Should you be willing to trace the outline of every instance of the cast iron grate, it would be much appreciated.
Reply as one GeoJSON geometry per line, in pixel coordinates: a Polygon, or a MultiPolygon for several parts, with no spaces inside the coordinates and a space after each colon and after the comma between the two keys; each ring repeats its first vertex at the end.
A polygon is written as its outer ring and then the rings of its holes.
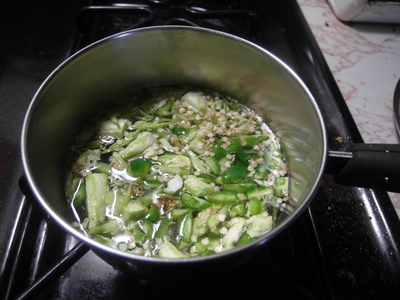
{"type": "Polygon", "coordinates": [[[134,3],[127,3],[125,2],[101,4],[101,2],[82,8],[78,16],[78,35],[77,44],[75,48],[77,50],[91,43],[108,36],[123,31],[147,26],[168,25],[184,25],[205,27],[226,32],[256,41],[259,21],[257,14],[246,8],[238,1],[219,0],[215,1],[199,0],[185,1],[179,0],[149,1],[138,1],[134,3]]]}

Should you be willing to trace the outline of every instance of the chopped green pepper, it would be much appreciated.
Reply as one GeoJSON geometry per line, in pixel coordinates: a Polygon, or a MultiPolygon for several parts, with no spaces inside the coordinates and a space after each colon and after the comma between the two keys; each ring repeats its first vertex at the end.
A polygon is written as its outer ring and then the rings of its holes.
{"type": "Polygon", "coordinates": [[[253,238],[252,238],[246,233],[244,233],[239,240],[237,244],[237,246],[241,246],[246,244],[249,243],[255,239],[253,238]]]}
{"type": "Polygon", "coordinates": [[[151,240],[152,239],[153,239],[155,232],[153,224],[150,220],[146,219],[143,220],[139,222],[141,223],[138,222],[141,226],[142,231],[145,233],[147,239],[151,240]]]}
{"type": "Polygon", "coordinates": [[[239,217],[235,218],[236,221],[228,231],[226,235],[222,238],[222,242],[225,248],[230,249],[234,247],[235,247],[245,230],[245,225],[246,221],[247,220],[242,217],[239,217]]]}
{"type": "Polygon", "coordinates": [[[129,220],[134,220],[147,215],[148,209],[143,203],[137,200],[130,200],[122,209],[122,213],[125,218],[129,220]]]}
{"type": "Polygon", "coordinates": [[[66,187],[66,192],[67,196],[70,201],[76,207],[74,208],[78,208],[85,204],[86,194],[86,188],[84,179],[79,176],[78,174],[71,172],[70,172],[66,187]]]}
{"type": "Polygon", "coordinates": [[[253,150],[246,150],[236,154],[237,158],[244,164],[247,166],[249,166],[252,159],[255,160],[258,158],[258,154],[257,151],[253,150]]]}
{"type": "Polygon", "coordinates": [[[250,190],[255,188],[258,186],[254,183],[234,183],[232,184],[224,184],[222,187],[223,190],[230,191],[238,193],[245,193],[250,190]]]}
{"type": "Polygon", "coordinates": [[[127,125],[127,120],[125,119],[118,119],[114,117],[109,120],[101,121],[99,124],[99,135],[110,136],[120,139],[124,137],[124,135],[127,125]]]}
{"type": "Polygon", "coordinates": [[[152,163],[150,160],[142,158],[138,158],[133,160],[129,169],[130,171],[130,175],[141,180],[145,179],[152,165],[152,163]]]}
{"type": "Polygon", "coordinates": [[[188,175],[190,174],[191,162],[190,158],[183,155],[167,154],[159,157],[158,156],[157,162],[161,163],[160,164],[160,172],[165,173],[173,174],[188,175]]]}
{"type": "Polygon", "coordinates": [[[198,197],[205,196],[213,192],[214,192],[214,188],[202,179],[198,177],[193,175],[189,175],[184,181],[184,186],[187,191],[188,191],[193,195],[198,197]]]}
{"type": "Polygon", "coordinates": [[[193,216],[192,212],[189,211],[183,215],[179,221],[178,228],[179,235],[186,243],[190,243],[191,241],[192,230],[193,222],[193,216]]]}
{"type": "Polygon", "coordinates": [[[193,92],[187,92],[182,98],[182,100],[186,102],[195,110],[201,115],[205,115],[207,111],[207,106],[205,102],[204,96],[201,95],[201,94],[193,92]]]}
{"type": "Polygon", "coordinates": [[[106,194],[108,187],[108,183],[107,174],[103,173],[93,173],[86,176],[86,203],[88,212],[89,224],[89,228],[99,224],[99,223],[105,219],[105,206],[104,195],[106,194]]]}
{"type": "Polygon", "coordinates": [[[224,143],[220,140],[218,140],[215,144],[215,145],[212,151],[213,151],[214,154],[216,159],[220,159],[220,158],[225,155],[224,154],[225,148],[224,150],[223,145],[224,143]]]}
{"type": "Polygon", "coordinates": [[[226,147],[225,152],[227,154],[232,154],[241,152],[243,149],[243,147],[239,139],[235,139],[226,147]]]}
{"type": "Polygon", "coordinates": [[[139,186],[151,189],[155,188],[159,188],[164,185],[164,183],[158,180],[149,179],[144,181],[143,181],[139,183],[139,186]]]}
{"type": "Polygon", "coordinates": [[[209,174],[211,173],[211,169],[209,165],[201,159],[198,157],[193,157],[195,156],[191,157],[190,157],[192,164],[193,168],[198,172],[201,174],[209,174]]]}
{"type": "Polygon", "coordinates": [[[216,157],[206,156],[202,158],[205,162],[210,168],[212,172],[216,175],[220,175],[221,173],[221,167],[217,158],[216,157]]]}
{"type": "Polygon", "coordinates": [[[199,155],[203,154],[205,151],[204,147],[204,143],[203,139],[197,136],[189,143],[189,148],[194,152],[199,155]]]}
{"type": "Polygon", "coordinates": [[[184,135],[188,134],[189,130],[187,128],[183,127],[181,127],[177,126],[173,128],[172,133],[176,134],[177,135],[184,135]]]}
{"type": "Polygon", "coordinates": [[[158,256],[164,258],[184,258],[188,256],[184,254],[180,251],[170,242],[165,242],[161,244],[161,245],[158,252],[158,256]]]}
{"type": "Polygon", "coordinates": [[[146,256],[177,258],[206,255],[221,252],[252,241],[273,228],[276,221],[288,194],[288,177],[278,177],[286,174],[285,157],[274,136],[256,114],[239,103],[223,96],[216,92],[208,93],[183,89],[157,87],[129,96],[126,102],[119,104],[111,117],[95,119],[77,140],[74,150],[78,158],[71,167],[72,176],[67,179],[66,194],[69,201],[76,207],[74,213],[90,236],[122,251],[129,251],[146,256]],[[285,197],[282,202],[278,197],[285,197]]]}
{"type": "Polygon", "coordinates": [[[158,207],[154,205],[153,205],[148,209],[147,214],[145,218],[148,219],[153,222],[153,223],[158,221],[160,218],[160,213],[158,207]]]}
{"type": "Polygon", "coordinates": [[[223,184],[235,182],[242,180],[246,177],[249,172],[244,164],[240,163],[237,163],[230,168],[223,172],[221,176],[222,182],[223,184]]]}
{"type": "Polygon", "coordinates": [[[222,247],[220,237],[216,235],[212,236],[206,237],[204,237],[200,239],[195,243],[195,247],[198,254],[200,255],[204,255],[216,253],[222,247]]]}
{"type": "Polygon", "coordinates": [[[99,172],[103,173],[110,174],[112,173],[112,169],[110,165],[106,163],[101,162],[97,162],[94,167],[93,172],[99,173],[99,172]]]}
{"type": "Polygon", "coordinates": [[[289,178],[287,177],[277,177],[274,179],[273,186],[274,194],[278,197],[284,197],[288,195],[289,183],[289,178]]]}
{"type": "Polygon", "coordinates": [[[217,204],[236,204],[240,202],[240,200],[237,194],[237,193],[229,191],[219,191],[221,192],[216,192],[212,193],[207,196],[207,200],[212,203],[217,204]]]}
{"type": "Polygon", "coordinates": [[[156,232],[155,237],[158,238],[163,238],[164,236],[168,236],[168,232],[170,223],[170,220],[167,218],[166,218],[162,220],[156,232]]]}
{"type": "Polygon", "coordinates": [[[246,207],[245,202],[243,202],[239,203],[240,204],[234,206],[233,208],[232,206],[232,211],[233,213],[234,211],[235,215],[240,216],[244,216],[246,212],[246,207]]]}
{"type": "Polygon", "coordinates": [[[153,135],[149,132],[145,131],[145,132],[140,133],[137,138],[128,144],[126,148],[121,151],[121,156],[127,159],[131,158],[141,153],[152,145],[154,144],[154,139],[153,135]]]}
{"type": "Polygon", "coordinates": [[[258,214],[260,215],[255,215],[246,220],[245,221],[247,228],[247,232],[249,236],[249,237],[254,238],[258,237],[272,229],[272,218],[273,217],[262,214],[258,214]]]}
{"type": "Polygon", "coordinates": [[[189,209],[185,208],[180,208],[182,209],[174,209],[170,214],[170,219],[174,221],[179,219],[181,217],[188,212],[189,212],[189,209]]]}
{"type": "Polygon", "coordinates": [[[181,200],[184,206],[192,210],[199,211],[211,206],[211,203],[203,199],[198,197],[192,196],[189,194],[185,193],[181,196],[181,200]]]}
{"type": "Polygon", "coordinates": [[[122,231],[122,227],[121,223],[118,220],[112,219],[100,225],[97,225],[90,228],[89,233],[92,234],[104,234],[112,236],[117,234],[122,231]]]}
{"type": "Polygon", "coordinates": [[[248,199],[254,198],[258,198],[259,199],[265,196],[267,196],[273,194],[273,189],[270,187],[258,187],[253,189],[252,189],[247,192],[246,193],[248,199]]]}
{"type": "Polygon", "coordinates": [[[164,116],[170,114],[170,112],[173,106],[173,102],[171,101],[166,101],[166,103],[162,105],[162,106],[157,109],[156,114],[160,116],[164,116]]]}
{"type": "Polygon", "coordinates": [[[262,204],[261,200],[254,198],[252,198],[248,200],[248,211],[249,215],[255,215],[260,214],[263,210],[262,204]]]}

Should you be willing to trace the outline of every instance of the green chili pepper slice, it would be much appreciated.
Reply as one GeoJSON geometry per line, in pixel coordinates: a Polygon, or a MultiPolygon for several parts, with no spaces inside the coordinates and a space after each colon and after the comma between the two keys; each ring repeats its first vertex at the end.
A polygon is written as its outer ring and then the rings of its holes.
{"type": "Polygon", "coordinates": [[[241,180],[246,177],[249,172],[244,164],[240,163],[237,163],[222,173],[221,180],[223,184],[235,182],[241,180]]]}
{"type": "Polygon", "coordinates": [[[243,137],[243,138],[245,142],[246,142],[245,147],[252,147],[256,145],[260,145],[258,144],[260,143],[257,137],[251,136],[247,136],[243,137]]]}
{"type": "Polygon", "coordinates": [[[215,182],[215,178],[207,174],[201,174],[196,177],[198,177],[202,179],[206,182],[208,183],[215,182]]]}
{"type": "Polygon", "coordinates": [[[152,165],[151,161],[146,159],[140,158],[133,160],[129,170],[130,170],[130,175],[141,180],[142,180],[145,178],[149,171],[152,165]]]}
{"type": "Polygon", "coordinates": [[[144,219],[141,223],[141,228],[145,234],[147,238],[147,239],[151,240],[154,236],[154,228],[153,224],[150,220],[146,219],[144,219]]]}
{"type": "Polygon", "coordinates": [[[213,147],[213,152],[215,156],[216,159],[220,159],[223,155],[224,156],[225,149],[222,147],[223,143],[221,140],[218,140],[216,143],[214,149],[213,147]]]}
{"type": "Polygon", "coordinates": [[[239,204],[232,207],[231,211],[235,213],[235,215],[240,216],[244,216],[246,212],[246,206],[244,202],[243,202],[239,203],[239,204]]]}
{"type": "Polygon", "coordinates": [[[168,218],[162,220],[155,234],[155,238],[161,238],[167,235],[168,235],[168,233],[170,221],[168,218]]]}
{"type": "Polygon", "coordinates": [[[192,230],[193,222],[193,215],[190,211],[183,215],[183,216],[179,222],[178,227],[179,236],[183,239],[182,240],[186,242],[186,243],[190,243],[191,241],[192,230]]]}
{"type": "Polygon", "coordinates": [[[157,208],[155,205],[151,206],[147,212],[147,215],[144,217],[154,223],[155,222],[157,222],[160,218],[160,213],[158,207],[157,208]]]}
{"type": "Polygon", "coordinates": [[[222,190],[230,191],[238,193],[245,193],[250,190],[255,188],[258,186],[254,183],[228,183],[230,184],[225,184],[222,186],[222,190]]]}
{"type": "Polygon", "coordinates": [[[179,127],[174,127],[172,131],[173,134],[178,135],[184,135],[188,134],[189,130],[187,128],[181,127],[177,126],[179,127]]]}
{"type": "Polygon", "coordinates": [[[201,198],[192,196],[186,193],[182,195],[181,200],[184,206],[192,210],[197,211],[202,210],[206,208],[211,206],[211,203],[201,198]]]}
{"type": "Polygon", "coordinates": [[[170,114],[171,109],[173,106],[173,102],[171,101],[167,101],[167,103],[166,103],[157,109],[156,114],[160,116],[166,116],[164,115],[170,114]]]}
{"type": "Polygon", "coordinates": [[[142,187],[151,189],[154,188],[158,188],[165,184],[165,183],[162,182],[157,180],[150,179],[139,183],[138,185],[142,187]]]}
{"type": "Polygon", "coordinates": [[[247,233],[244,233],[239,240],[237,244],[237,246],[245,245],[246,244],[254,240],[254,239],[250,237],[247,233]]]}
{"type": "Polygon", "coordinates": [[[226,147],[225,152],[226,154],[230,154],[239,153],[239,152],[243,151],[243,147],[239,139],[235,139],[226,147]]]}
{"type": "Polygon", "coordinates": [[[273,187],[274,193],[277,197],[283,197],[288,195],[288,191],[289,185],[288,187],[289,182],[289,178],[287,177],[278,177],[274,179],[273,187]]]}
{"type": "Polygon", "coordinates": [[[256,215],[261,213],[263,209],[261,200],[254,198],[248,200],[248,211],[249,215],[256,215]]]}
{"type": "Polygon", "coordinates": [[[212,193],[207,196],[207,200],[212,203],[217,204],[236,204],[240,202],[240,201],[236,193],[229,191],[222,191],[218,192],[212,193]]]}
{"type": "Polygon", "coordinates": [[[203,159],[208,166],[209,166],[212,172],[216,175],[220,175],[221,171],[221,167],[219,163],[219,160],[215,157],[207,156],[209,157],[203,157],[203,159]]]}
{"type": "Polygon", "coordinates": [[[246,150],[236,154],[236,157],[247,166],[250,164],[250,160],[252,159],[256,159],[258,158],[258,154],[257,151],[253,150],[246,150]]]}

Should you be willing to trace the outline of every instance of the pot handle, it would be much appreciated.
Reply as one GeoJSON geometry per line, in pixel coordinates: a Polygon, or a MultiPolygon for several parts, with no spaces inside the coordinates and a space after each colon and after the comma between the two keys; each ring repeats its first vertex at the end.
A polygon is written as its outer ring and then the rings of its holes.
{"type": "Polygon", "coordinates": [[[400,192],[400,145],[396,144],[373,144],[355,143],[346,152],[336,151],[329,151],[329,157],[327,165],[327,173],[333,174],[336,182],[340,184],[359,187],[378,189],[393,192],[400,192]]]}

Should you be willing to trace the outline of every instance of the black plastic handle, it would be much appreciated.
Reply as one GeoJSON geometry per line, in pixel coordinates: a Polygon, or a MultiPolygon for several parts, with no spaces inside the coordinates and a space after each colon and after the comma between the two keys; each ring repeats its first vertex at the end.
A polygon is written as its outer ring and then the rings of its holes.
{"type": "Polygon", "coordinates": [[[400,192],[400,145],[396,144],[367,144],[362,143],[358,144],[354,144],[345,152],[340,152],[330,151],[327,167],[327,172],[333,174],[337,183],[352,186],[361,187],[384,190],[392,192],[400,192]]]}

